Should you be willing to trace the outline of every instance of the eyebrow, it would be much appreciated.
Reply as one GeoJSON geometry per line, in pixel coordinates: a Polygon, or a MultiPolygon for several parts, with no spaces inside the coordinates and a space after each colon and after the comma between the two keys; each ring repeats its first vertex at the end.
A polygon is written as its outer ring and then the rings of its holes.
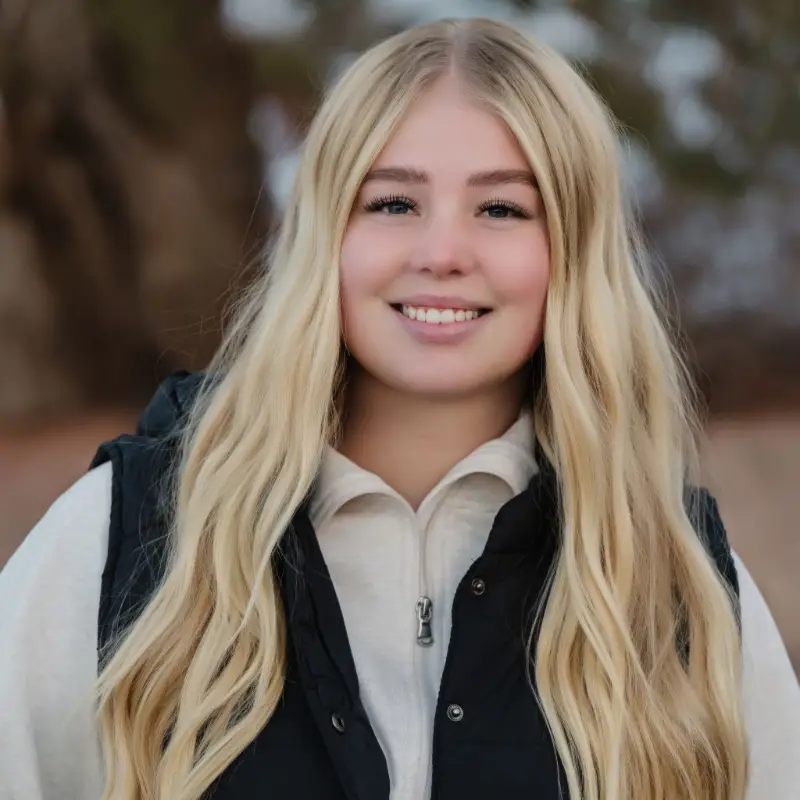
{"type": "MultiPolygon", "coordinates": [[[[488,171],[474,173],[470,175],[467,181],[468,186],[486,187],[512,183],[528,185],[538,190],[538,183],[532,171],[521,169],[497,169],[488,171]]],[[[370,170],[365,177],[363,183],[376,180],[383,180],[411,184],[423,184],[430,183],[430,176],[425,172],[417,169],[405,167],[384,167],[370,170]]]]}

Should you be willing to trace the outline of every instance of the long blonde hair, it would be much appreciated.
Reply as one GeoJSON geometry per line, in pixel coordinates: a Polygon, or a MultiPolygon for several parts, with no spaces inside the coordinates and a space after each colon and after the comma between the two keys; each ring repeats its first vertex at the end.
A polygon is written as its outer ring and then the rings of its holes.
{"type": "Polygon", "coordinates": [[[671,800],[681,797],[742,800],[747,763],[740,694],[740,645],[735,605],[686,512],[684,490],[696,464],[695,429],[689,385],[649,289],[645,261],[621,193],[615,124],[593,91],[562,57],[511,27],[489,20],[442,21],[405,31],[370,49],[352,65],[325,99],[308,133],[286,217],[260,284],[251,291],[210,371],[223,379],[202,391],[188,421],[174,494],[174,514],[166,573],[142,615],[118,643],[98,680],[100,730],[107,771],[105,798],[196,800],[268,723],[284,688],[286,621],[271,564],[284,532],[316,478],[325,446],[336,439],[343,370],[340,327],[338,254],[351,207],[363,176],[415,99],[445,73],[454,72],[473,97],[508,123],[538,176],[549,228],[552,261],[544,337],[545,375],[533,398],[536,435],[559,477],[561,541],[539,620],[533,685],[576,800],[671,800]]]}

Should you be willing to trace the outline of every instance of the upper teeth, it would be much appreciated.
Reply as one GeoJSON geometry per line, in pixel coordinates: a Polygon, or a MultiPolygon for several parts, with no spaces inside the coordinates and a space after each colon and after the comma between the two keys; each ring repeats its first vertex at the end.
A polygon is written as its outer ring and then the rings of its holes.
{"type": "Polygon", "coordinates": [[[416,320],[434,324],[460,322],[477,318],[480,315],[478,310],[428,308],[403,305],[402,312],[405,316],[416,320]]]}

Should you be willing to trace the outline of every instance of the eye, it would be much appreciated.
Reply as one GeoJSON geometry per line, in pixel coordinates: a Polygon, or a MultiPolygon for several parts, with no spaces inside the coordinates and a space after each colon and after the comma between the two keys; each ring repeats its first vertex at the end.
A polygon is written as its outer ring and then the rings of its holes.
{"type": "Polygon", "coordinates": [[[508,200],[497,199],[493,199],[484,202],[478,206],[481,213],[486,213],[491,219],[507,219],[512,218],[527,219],[531,219],[532,215],[521,206],[508,200]]]}
{"type": "Polygon", "coordinates": [[[407,196],[397,195],[391,195],[376,198],[364,204],[363,209],[368,212],[382,212],[386,214],[398,216],[405,215],[410,211],[414,211],[417,207],[417,203],[407,196]]]}

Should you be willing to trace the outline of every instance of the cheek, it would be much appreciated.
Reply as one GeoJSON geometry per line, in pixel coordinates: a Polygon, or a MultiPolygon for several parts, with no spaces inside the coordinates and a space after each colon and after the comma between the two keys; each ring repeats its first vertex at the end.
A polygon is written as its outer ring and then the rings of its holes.
{"type": "Polygon", "coordinates": [[[370,243],[363,241],[364,237],[357,231],[348,230],[343,240],[341,251],[339,268],[340,274],[340,299],[343,331],[346,340],[351,339],[353,321],[357,316],[360,298],[370,295],[370,283],[374,276],[369,268],[369,260],[366,255],[370,243]]]}
{"type": "Polygon", "coordinates": [[[388,236],[383,236],[371,226],[362,226],[355,223],[348,229],[343,240],[339,263],[340,287],[340,300],[343,332],[346,340],[355,345],[371,328],[377,303],[395,278],[398,271],[397,247],[393,246],[388,236]]]}
{"type": "Polygon", "coordinates": [[[543,309],[549,281],[550,265],[550,256],[547,238],[543,233],[535,236],[522,237],[517,241],[508,243],[506,247],[498,251],[491,262],[493,266],[491,280],[494,291],[504,305],[517,311],[524,311],[537,317],[541,316],[543,309]]]}
{"type": "Polygon", "coordinates": [[[397,248],[393,246],[389,236],[381,236],[379,231],[356,223],[349,228],[343,239],[340,258],[340,283],[343,303],[353,302],[362,297],[374,296],[387,286],[397,271],[397,248]]]}
{"type": "Polygon", "coordinates": [[[491,284],[494,294],[504,311],[497,321],[492,347],[497,348],[499,339],[503,341],[504,360],[507,366],[524,363],[536,351],[543,338],[545,308],[550,272],[549,248],[546,237],[542,236],[526,237],[516,242],[507,242],[502,254],[498,251],[491,263],[491,284]]]}

